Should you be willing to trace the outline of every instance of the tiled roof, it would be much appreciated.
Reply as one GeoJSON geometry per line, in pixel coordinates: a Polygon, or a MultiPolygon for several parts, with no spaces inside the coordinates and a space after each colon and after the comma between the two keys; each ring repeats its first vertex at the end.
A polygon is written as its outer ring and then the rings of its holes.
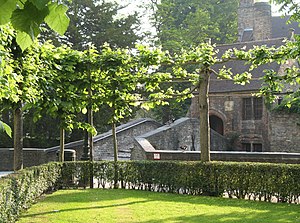
{"type": "Polygon", "coordinates": [[[289,24],[287,24],[287,22],[289,18],[289,16],[282,17],[278,16],[274,17],[272,17],[272,38],[279,38],[283,37],[290,38],[291,34],[290,29],[294,29],[294,33],[296,34],[300,34],[300,30],[299,23],[297,22],[292,22],[289,24]]]}
{"type": "MultiPolygon", "coordinates": [[[[236,92],[247,91],[257,91],[261,87],[262,81],[258,79],[264,75],[264,69],[272,69],[276,71],[280,68],[280,65],[276,63],[272,63],[267,65],[263,65],[251,71],[252,76],[253,80],[250,81],[250,84],[242,85],[235,84],[230,80],[220,80],[214,75],[211,76],[210,85],[210,90],[209,88],[210,93],[236,92]]],[[[283,38],[278,39],[274,39],[261,41],[245,42],[227,45],[221,45],[216,47],[219,51],[219,56],[221,56],[226,50],[234,48],[241,49],[243,48],[247,50],[252,48],[255,46],[260,46],[265,45],[270,47],[273,46],[278,47],[283,44],[283,38]]],[[[225,65],[227,68],[231,68],[231,71],[235,74],[241,73],[247,71],[248,71],[249,65],[245,64],[245,61],[230,61],[220,64],[216,65],[212,68],[217,72],[225,65]]]]}

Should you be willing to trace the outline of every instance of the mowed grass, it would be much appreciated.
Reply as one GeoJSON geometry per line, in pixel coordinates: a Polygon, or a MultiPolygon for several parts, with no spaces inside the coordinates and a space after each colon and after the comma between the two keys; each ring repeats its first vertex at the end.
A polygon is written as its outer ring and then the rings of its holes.
{"type": "Polygon", "coordinates": [[[85,222],[92,223],[108,223],[113,222],[124,223],[128,222],[132,223],[169,222],[227,222],[271,222],[300,222],[300,205],[290,204],[278,204],[243,200],[198,196],[194,196],[129,190],[88,189],[86,190],[61,190],[46,196],[37,203],[32,206],[29,210],[23,213],[19,222],[22,223],[77,223],[81,223],[85,222]]]}

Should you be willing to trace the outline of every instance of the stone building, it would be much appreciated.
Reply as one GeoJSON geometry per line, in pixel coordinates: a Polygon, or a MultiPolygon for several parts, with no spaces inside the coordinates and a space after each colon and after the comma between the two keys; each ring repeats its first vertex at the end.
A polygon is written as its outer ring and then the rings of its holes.
{"type": "MultiPolygon", "coordinates": [[[[296,114],[280,113],[272,111],[265,106],[263,98],[259,98],[254,96],[260,89],[262,82],[260,79],[264,74],[264,69],[272,69],[277,72],[283,72],[286,66],[290,66],[295,63],[291,60],[288,64],[280,65],[276,63],[261,66],[251,72],[252,78],[251,83],[244,86],[236,85],[230,80],[219,80],[215,76],[211,76],[209,93],[210,109],[209,111],[211,128],[228,138],[231,144],[232,150],[246,151],[251,152],[279,152],[300,152],[300,116],[296,114]]],[[[295,33],[300,33],[300,31],[297,23],[286,25],[287,18],[275,17],[271,17],[271,7],[269,3],[265,2],[256,2],[253,0],[241,0],[238,12],[238,26],[239,42],[235,44],[225,45],[221,45],[217,47],[220,54],[231,48],[235,48],[239,49],[243,48],[250,49],[254,46],[260,46],[264,45],[277,47],[283,44],[284,39],[291,36],[289,29],[293,28],[295,33]]],[[[217,71],[224,66],[232,68],[232,73],[240,73],[248,70],[248,66],[242,61],[232,61],[221,65],[215,66],[213,70],[217,71]]],[[[189,115],[192,117],[198,117],[197,96],[192,101],[189,115]]]]}

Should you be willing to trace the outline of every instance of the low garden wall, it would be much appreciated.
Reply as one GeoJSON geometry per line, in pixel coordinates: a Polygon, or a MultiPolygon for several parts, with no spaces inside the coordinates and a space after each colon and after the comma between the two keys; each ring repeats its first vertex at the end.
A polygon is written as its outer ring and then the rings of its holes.
{"type": "MultiPolygon", "coordinates": [[[[279,163],[300,164],[300,153],[274,152],[254,152],[232,151],[210,151],[211,161],[221,161],[244,162],[256,162],[275,163],[279,163]]],[[[158,160],[165,161],[169,160],[194,161],[200,161],[200,151],[169,150],[159,150],[155,149],[151,143],[145,138],[141,137],[135,137],[135,146],[132,150],[131,160],[158,160]]]]}
{"type": "Polygon", "coordinates": [[[223,196],[226,194],[229,198],[233,198],[259,200],[270,202],[286,202],[300,204],[300,164],[294,164],[246,163],[222,162],[210,162],[206,163],[198,162],[187,162],[165,161],[156,162],[150,161],[116,162],[103,161],[101,162],[79,162],[51,163],[29,168],[7,176],[0,179],[0,222],[15,222],[19,216],[21,211],[27,208],[40,196],[45,192],[63,188],[71,188],[84,187],[88,186],[89,178],[93,175],[93,181],[95,186],[101,188],[108,187],[112,188],[117,185],[121,188],[185,194],[196,195],[223,196]]]}

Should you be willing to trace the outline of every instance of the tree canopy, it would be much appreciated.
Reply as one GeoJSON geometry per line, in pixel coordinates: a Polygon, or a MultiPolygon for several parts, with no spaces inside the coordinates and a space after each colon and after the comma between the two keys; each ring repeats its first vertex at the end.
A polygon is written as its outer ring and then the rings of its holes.
{"type": "Polygon", "coordinates": [[[238,0],[230,0],[226,1],[216,0],[200,1],[194,0],[190,1],[178,0],[163,0],[161,1],[152,1],[156,8],[154,14],[154,23],[157,30],[157,34],[159,41],[163,48],[172,52],[175,51],[179,52],[181,48],[187,48],[198,45],[203,42],[209,37],[213,43],[230,43],[236,41],[237,25],[237,14],[238,0]]]}
{"type": "Polygon", "coordinates": [[[64,0],[65,4],[68,5],[69,9],[67,13],[70,18],[70,24],[65,34],[63,37],[59,36],[47,29],[43,35],[42,38],[55,40],[53,42],[67,43],[71,43],[74,49],[80,50],[87,49],[89,45],[93,44],[95,46],[99,49],[104,43],[108,43],[112,47],[134,47],[135,43],[141,38],[137,34],[140,26],[137,13],[125,16],[121,16],[117,13],[123,7],[115,2],[104,0],[97,1],[95,0],[74,0],[71,2],[64,0]]]}

